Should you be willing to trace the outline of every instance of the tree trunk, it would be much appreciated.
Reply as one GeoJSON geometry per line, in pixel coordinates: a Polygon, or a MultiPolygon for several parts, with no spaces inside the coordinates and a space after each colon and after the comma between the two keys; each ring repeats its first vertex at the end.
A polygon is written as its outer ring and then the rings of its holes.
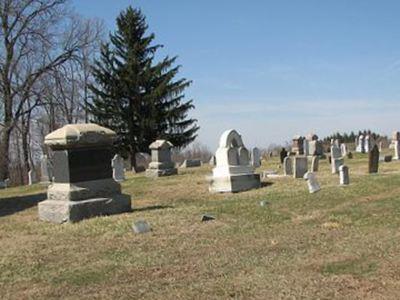
{"type": "Polygon", "coordinates": [[[10,140],[11,128],[4,128],[2,132],[1,132],[0,153],[0,181],[3,181],[9,177],[9,146],[10,140]]]}
{"type": "Polygon", "coordinates": [[[22,139],[22,144],[23,164],[23,168],[24,174],[26,174],[30,171],[29,154],[29,145],[28,140],[29,128],[28,121],[24,118],[22,118],[22,133],[21,131],[22,139]]]}
{"type": "Polygon", "coordinates": [[[137,171],[136,158],[136,151],[132,149],[131,148],[130,154],[130,158],[131,162],[132,172],[134,169],[135,173],[137,171]]]}

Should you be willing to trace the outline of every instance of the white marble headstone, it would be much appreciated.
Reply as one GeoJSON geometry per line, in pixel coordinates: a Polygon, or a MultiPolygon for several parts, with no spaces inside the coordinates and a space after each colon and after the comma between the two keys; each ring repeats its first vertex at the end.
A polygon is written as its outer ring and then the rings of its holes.
{"type": "Polygon", "coordinates": [[[321,189],[319,184],[317,181],[315,174],[312,172],[306,172],[303,178],[306,180],[307,180],[308,188],[310,193],[314,193],[319,191],[321,189]]]}
{"type": "Polygon", "coordinates": [[[400,141],[394,141],[394,154],[393,159],[395,160],[399,160],[400,158],[400,141]]]}
{"type": "Polygon", "coordinates": [[[344,143],[343,142],[340,146],[341,152],[341,154],[343,157],[346,156],[348,151],[347,150],[347,145],[344,143]]]}
{"type": "Polygon", "coordinates": [[[116,154],[112,160],[111,165],[112,163],[113,172],[113,176],[114,180],[118,182],[123,181],[125,180],[124,167],[124,159],[118,154],[116,154]]]}

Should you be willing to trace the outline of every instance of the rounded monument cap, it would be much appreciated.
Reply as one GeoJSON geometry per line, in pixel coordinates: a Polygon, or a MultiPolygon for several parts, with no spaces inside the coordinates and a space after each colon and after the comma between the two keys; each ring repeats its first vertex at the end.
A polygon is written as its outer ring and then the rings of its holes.
{"type": "Polygon", "coordinates": [[[82,124],[68,124],[63,127],[52,132],[45,137],[45,144],[53,148],[61,148],[65,149],[72,148],[91,147],[95,146],[112,145],[116,137],[116,133],[110,129],[101,126],[93,123],[86,123],[82,124]]]}
{"type": "Polygon", "coordinates": [[[160,140],[162,139],[158,140],[157,140],[150,144],[149,147],[152,150],[169,149],[173,147],[173,144],[170,142],[166,140],[160,140]]]}

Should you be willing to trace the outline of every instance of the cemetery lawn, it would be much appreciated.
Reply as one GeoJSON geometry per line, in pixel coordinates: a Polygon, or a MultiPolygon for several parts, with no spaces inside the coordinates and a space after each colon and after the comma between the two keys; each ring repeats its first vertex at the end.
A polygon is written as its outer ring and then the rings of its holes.
{"type": "MultiPolygon", "coordinates": [[[[211,167],[207,166],[180,171],[180,175],[152,180],[141,174],[128,174],[128,180],[123,183],[123,192],[132,195],[134,209],[132,213],[95,218],[72,224],[56,225],[38,221],[37,203],[45,199],[45,188],[39,185],[0,190],[0,299],[13,299],[205,299],[248,298],[269,299],[289,298],[350,299],[400,299],[400,161],[381,163],[379,175],[367,175],[367,155],[356,154],[354,159],[345,161],[350,169],[351,186],[340,188],[338,175],[331,175],[327,160],[322,160],[317,177],[323,189],[315,194],[309,194],[305,180],[289,178],[275,178],[264,181],[261,189],[234,194],[209,194],[205,176],[210,174],[211,167]],[[134,234],[130,228],[134,220],[147,220],[154,230],[146,234],[134,234]],[[206,222],[199,221],[204,212],[215,216],[217,220],[206,222]],[[258,205],[263,199],[269,203],[264,207],[258,205]]],[[[266,161],[260,169],[277,169],[278,158],[266,161]]]]}

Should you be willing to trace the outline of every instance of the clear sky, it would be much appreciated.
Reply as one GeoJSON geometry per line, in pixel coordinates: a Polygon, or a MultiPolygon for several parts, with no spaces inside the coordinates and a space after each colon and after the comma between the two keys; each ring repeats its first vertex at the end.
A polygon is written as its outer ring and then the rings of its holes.
{"type": "Polygon", "coordinates": [[[246,1],[226,0],[143,0],[139,1],[117,0],[73,0],[73,5],[82,16],[103,18],[108,30],[113,30],[118,13],[129,5],[140,7],[147,18],[150,31],[156,33],[156,41],[164,45],[163,54],[178,55],[178,63],[182,65],[181,76],[193,80],[193,84],[186,93],[188,97],[194,99],[196,108],[192,115],[198,119],[201,128],[198,140],[215,150],[220,135],[225,129],[234,128],[240,132],[247,146],[265,147],[271,143],[280,143],[290,140],[293,135],[314,132],[322,137],[335,131],[347,131],[368,128],[387,134],[400,127],[400,1],[379,0],[304,0],[300,1],[278,0],[273,1],[261,0],[246,1]]]}

